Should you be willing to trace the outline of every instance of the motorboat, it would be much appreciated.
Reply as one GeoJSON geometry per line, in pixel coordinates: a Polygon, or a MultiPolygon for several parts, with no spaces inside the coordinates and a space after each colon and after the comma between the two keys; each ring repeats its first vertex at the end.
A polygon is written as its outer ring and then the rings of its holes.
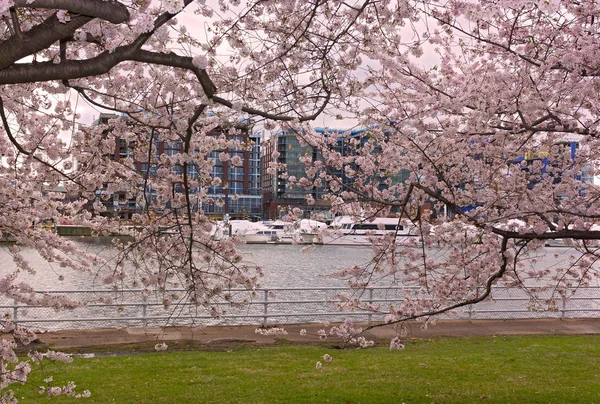
{"type": "Polygon", "coordinates": [[[248,244],[262,244],[266,243],[293,244],[311,244],[319,241],[319,230],[324,230],[328,226],[324,223],[309,219],[302,219],[292,222],[280,220],[253,223],[249,222],[244,225],[237,223],[231,226],[231,235],[237,236],[248,244]]]}

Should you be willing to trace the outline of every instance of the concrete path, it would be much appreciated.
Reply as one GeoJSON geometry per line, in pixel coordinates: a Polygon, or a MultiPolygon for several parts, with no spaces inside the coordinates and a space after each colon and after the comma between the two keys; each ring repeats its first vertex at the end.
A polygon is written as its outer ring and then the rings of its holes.
{"type": "MultiPolygon", "coordinates": [[[[89,347],[93,346],[148,342],[191,341],[202,343],[247,343],[266,344],[273,343],[280,338],[299,343],[319,342],[318,330],[324,329],[329,333],[330,326],[326,327],[322,325],[306,324],[285,326],[286,335],[262,335],[255,332],[256,326],[189,328],[179,327],[157,328],[148,327],[142,328],[83,330],[75,330],[43,333],[38,335],[40,342],[56,349],[89,347]],[[301,329],[306,329],[306,335],[301,335],[301,329]]],[[[412,322],[406,326],[407,338],[454,337],[482,337],[498,335],[552,334],[600,334],[600,319],[535,319],[531,320],[506,320],[440,321],[423,330],[420,323],[412,322]]],[[[391,325],[372,329],[362,334],[366,339],[381,340],[389,340],[397,334],[391,325]]],[[[328,337],[329,342],[336,338],[328,337]]]]}

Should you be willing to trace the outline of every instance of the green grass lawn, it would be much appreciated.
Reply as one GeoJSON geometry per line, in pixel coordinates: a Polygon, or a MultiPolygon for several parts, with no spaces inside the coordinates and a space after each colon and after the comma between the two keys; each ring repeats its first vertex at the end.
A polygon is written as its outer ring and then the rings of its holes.
{"type": "Polygon", "coordinates": [[[77,359],[71,364],[50,367],[32,375],[30,385],[16,386],[16,396],[23,403],[50,402],[43,396],[39,396],[36,389],[44,377],[52,373],[55,382],[76,381],[79,390],[90,389],[93,395],[87,399],[52,398],[54,402],[75,401],[89,403],[344,403],[482,403],[600,403],[600,336],[518,336],[485,338],[413,340],[408,342],[404,351],[391,351],[385,347],[341,351],[323,346],[285,345],[237,348],[227,352],[187,351],[152,353],[77,359]],[[335,360],[326,364],[321,357],[328,352],[335,360]],[[323,369],[317,370],[315,366],[317,361],[323,362],[323,369]]]}

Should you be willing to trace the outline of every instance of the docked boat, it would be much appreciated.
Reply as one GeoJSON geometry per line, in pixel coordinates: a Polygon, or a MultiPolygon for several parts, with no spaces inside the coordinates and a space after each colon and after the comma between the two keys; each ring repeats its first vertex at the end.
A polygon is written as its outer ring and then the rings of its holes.
{"type": "Polygon", "coordinates": [[[324,230],[328,226],[324,223],[308,219],[302,219],[295,222],[288,222],[279,220],[268,222],[246,224],[245,226],[232,226],[232,235],[236,235],[242,240],[249,244],[311,244],[319,241],[319,230],[324,230]]]}
{"type": "Polygon", "coordinates": [[[419,235],[411,231],[413,229],[405,226],[400,222],[398,218],[378,218],[380,217],[358,220],[350,216],[339,216],[334,219],[329,228],[322,237],[322,241],[324,245],[371,245],[373,241],[390,233],[395,234],[396,242],[402,244],[407,242],[412,239],[418,240],[419,235]]]}

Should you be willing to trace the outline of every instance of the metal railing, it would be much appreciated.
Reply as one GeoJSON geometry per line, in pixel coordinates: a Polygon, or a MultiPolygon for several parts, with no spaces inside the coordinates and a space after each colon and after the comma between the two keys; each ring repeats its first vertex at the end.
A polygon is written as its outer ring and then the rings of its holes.
{"type": "MultiPolygon", "coordinates": [[[[82,302],[81,306],[68,310],[55,310],[46,306],[26,305],[0,298],[0,310],[14,322],[45,330],[166,326],[260,325],[278,325],[283,324],[337,322],[349,317],[362,322],[382,321],[386,313],[358,310],[348,310],[338,305],[342,293],[351,298],[360,298],[362,302],[381,306],[382,310],[403,300],[407,288],[371,287],[359,292],[339,287],[323,288],[265,288],[256,290],[252,293],[244,290],[232,290],[236,301],[246,300],[246,304],[234,305],[225,300],[217,301],[210,308],[199,307],[189,302],[183,289],[166,290],[160,294],[149,294],[140,289],[130,290],[97,290],[37,291],[46,294],[65,295],[73,300],[82,302]]],[[[538,292],[534,301],[526,290],[498,287],[493,289],[492,299],[474,305],[470,305],[442,315],[439,319],[466,319],[575,318],[600,318],[600,287],[579,288],[568,298],[554,297],[552,291],[538,292]]]]}

